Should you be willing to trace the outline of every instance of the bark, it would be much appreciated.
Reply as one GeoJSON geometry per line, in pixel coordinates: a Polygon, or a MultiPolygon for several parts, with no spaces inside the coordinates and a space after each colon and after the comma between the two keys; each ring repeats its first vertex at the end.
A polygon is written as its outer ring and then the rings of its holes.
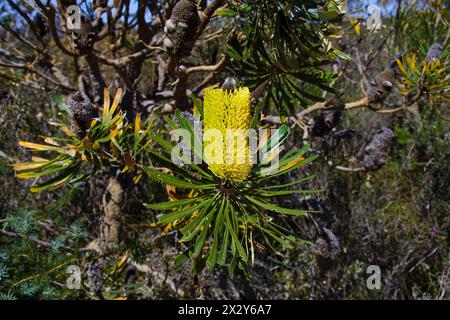
{"type": "Polygon", "coordinates": [[[101,251],[105,252],[109,251],[117,246],[119,242],[120,225],[120,221],[122,213],[121,207],[124,199],[124,190],[119,181],[112,176],[109,180],[103,200],[103,216],[100,225],[100,237],[99,242],[101,251]]]}

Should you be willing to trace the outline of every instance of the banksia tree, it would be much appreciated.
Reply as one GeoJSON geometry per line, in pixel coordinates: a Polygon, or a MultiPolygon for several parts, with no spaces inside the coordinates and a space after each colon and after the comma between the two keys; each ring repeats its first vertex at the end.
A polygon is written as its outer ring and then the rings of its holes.
{"type": "MultiPolygon", "coordinates": [[[[59,297],[114,299],[141,297],[196,297],[188,288],[202,280],[215,282],[227,271],[236,285],[252,286],[244,276],[253,278],[263,292],[278,292],[278,297],[328,297],[332,294],[348,297],[348,266],[379,260],[400,270],[426,256],[431,267],[421,275],[413,273],[423,267],[422,262],[402,274],[400,282],[412,287],[411,277],[425,279],[417,287],[428,288],[428,280],[446,277],[430,273],[446,268],[441,251],[426,252],[431,248],[449,248],[442,231],[449,225],[443,218],[447,208],[446,176],[449,86],[448,5],[441,0],[408,2],[388,0],[380,29],[370,27],[361,1],[317,0],[210,0],[164,0],[78,1],[6,0],[0,7],[0,183],[0,244],[9,254],[0,253],[0,297],[54,297],[47,287],[66,282],[66,265],[80,264],[83,278],[93,283],[76,292],[62,289],[59,297]],[[414,227],[423,228],[415,248],[404,242],[394,248],[406,251],[406,259],[400,262],[401,253],[389,258],[389,249],[378,236],[405,231],[402,209],[420,214],[414,227]],[[74,23],[71,5],[79,5],[79,28],[74,23]],[[327,281],[322,281],[323,272],[315,272],[314,258],[322,271],[327,271],[327,281]],[[388,179],[403,172],[413,172],[396,181],[388,179]],[[425,177],[419,186],[409,177],[425,177]],[[152,290],[141,290],[151,280],[152,290]],[[24,189],[43,194],[22,194],[24,189]],[[175,264],[165,264],[166,257],[175,264]],[[206,268],[217,272],[200,272],[206,268]]],[[[415,285],[412,294],[402,287],[394,294],[415,295],[415,285]]],[[[209,292],[210,296],[223,298],[226,294],[209,292]]],[[[394,271],[385,279],[399,279],[394,271]]],[[[354,296],[374,297],[365,291],[354,296]]]]}
{"type": "MultiPolygon", "coordinates": [[[[175,263],[177,267],[189,259],[193,260],[193,274],[197,274],[206,265],[211,271],[217,264],[227,266],[232,277],[237,267],[249,275],[249,267],[253,265],[259,234],[265,239],[268,246],[275,249],[273,242],[290,249],[294,243],[300,240],[276,223],[271,214],[300,216],[306,214],[304,210],[285,208],[271,203],[271,198],[314,192],[314,190],[298,190],[295,186],[313,178],[309,176],[283,185],[269,185],[277,177],[305,165],[313,160],[315,156],[304,157],[310,147],[306,145],[300,150],[291,149],[282,154],[282,145],[288,136],[289,130],[287,126],[282,126],[271,134],[265,131],[259,138],[256,150],[259,154],[259,163],[252,165],[257,154],[251,152],[249,146],[251,118],[250,109],[250,92],[248,88],[241,88],[233,90],[207,88],[205,92],[203,107],[198,100],[195,109],[198,125],[203,123],[203,144],[198,144],[202,139],[195,127],[181,112],[176,112],[176,122],[166,116],[167,122],[175,132],[190,133],[186,135],[178,134],[185,144],[184,153],[178,157],[185,162],[185,167],[178,166],[164,156],[153,153],[154,160],[163,164],[179,177],[148,167],[143,168],[153,181],[191,191],[185,197],[162,203],[146,204],[149,209],[168,211],[158,216],[159,223],[166,226],[167,230],[173,229],[180,230],[182,237],[179,242],[186,243],[188,249],[176,258],[175,263]],[[190,153],[194,153],[194,162],[190,153]]],[[[153,140],[159,144],[168,156],[172,156],[175,147],[163,137],[151,134],[153,140]]],[[[256,114],[255,125],[259,118],[256,114]]]]}

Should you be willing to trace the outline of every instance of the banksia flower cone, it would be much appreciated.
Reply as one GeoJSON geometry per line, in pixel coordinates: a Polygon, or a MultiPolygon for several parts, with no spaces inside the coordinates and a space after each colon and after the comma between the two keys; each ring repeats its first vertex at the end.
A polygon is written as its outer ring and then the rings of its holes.
{"type": "Polygon", "coordinates": [[[204,137],[205,159],[208,164],[209,169],[218,177],[224,180],[236,183],[244,181],[250,173],[252,166],[252,161],[249,149],[248,134],[251,119],[250,106],[251,96],[248,88],[240,88],[232,91],[220,88],[206,88],[204,96],[204,137]]]}

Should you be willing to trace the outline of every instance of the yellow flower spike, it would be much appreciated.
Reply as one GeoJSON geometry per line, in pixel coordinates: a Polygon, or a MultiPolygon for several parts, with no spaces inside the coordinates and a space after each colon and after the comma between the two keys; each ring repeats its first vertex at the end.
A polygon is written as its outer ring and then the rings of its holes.
{"type": "Polygon", "coordinates": [[[250,173],[252,166],[252,161],[250,153],[247,132],[250,126],[251,116],[250,108],[251,96],[249,89],[245,87],[231,91],[220,88],[206,88],[204,94],[204,139],[206,140],[204,144],[205,150],[214,150],[211,152],[205,152],[205,159],[208,164],[209,169],[219,178],[235,183],[244,181],[250,173]],[[213,135],[214,139],[206,139],[206,137],[213,135]],[[232,130],[236,130],[234,135],[230,134],[232,130]],[[215,129],[218,134],[213,134],[215,129]],[[229,142],[227,147],[227,138],[229,142]]]}

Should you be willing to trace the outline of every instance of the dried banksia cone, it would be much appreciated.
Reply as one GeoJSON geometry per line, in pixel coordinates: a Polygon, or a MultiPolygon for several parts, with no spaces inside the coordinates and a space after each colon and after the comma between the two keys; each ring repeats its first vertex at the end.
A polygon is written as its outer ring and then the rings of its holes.
{"type": "Polygon", "coordinates": [[[92,24],[88,16],[82,15],[80,18],[80,29],[72,29],[72,38],[74,45],[75,49],[79,51],[83,51],[91,49],[97,37],[97,30],[92,24]]]}
{"type": "Polygon", "coordinates": [[[388,66],[383,72],[379,73],[369,87],[367,95],[368,95],[369,101],[374,102],[378,102],[386,98],[387,96],[392,90],[396,75],[394,69],[388,66]]]}
{"type": "Polygon", "coordinates": [[[340,251],[339,241],[338,240],[331,230],[326,228],[322,228],[321,233],[318,237],[314,243],[312,247],[312,252],[317,256],[319,256],[325,259],[335,259],[340,251]]]}
{"type": "Polygon", "coordinates": [[[89,98],[85,94],[78,91],[77,92],[70,94],[68,98],[68,106],[74,117],[80,120],[85,121],[89,120],[93,110],[91,102],[89,98]]]}
{"type": "Polygon", "coordinates": [[[104,283],[103,267],[103,263],[100,259],[96,261],[90,263],[88,268],[87,275],[89,279],[90,284],[90,288],[94,293],[99,294],[102,292],[104,283]]]}
{"type": "Polygon", "coordinates": [[[337,257],[340,252],[340,246],[338,240],[332,231],[326,228],[321,228],[321,232],[315,241],[312,247],[312,252],[315,254],[317,263],[321,271],[325,271],[329,269],[332,264],[333,260],[337,257]]]}
{"type": "Polygon", "coordinates": [[[72,131],[77,134],[85,133],[89,126],[89,121],[91,118],[93,110],[92,104],[89,98],[83,93],[78,91],[69,95],[67,104],[73,116],[72,131]]]}
{"type": "Polygon", "coordinates": [[[373,171],[380,169],[387,161],[388,157],[388,149],[392,140],[394,135],[391,129],[387,128],[383,128],[375,134],[370,142],[365,149],[364,161],[364,165],[366,170],[373,171]]]}
{"type": "Polygon", "coordinates": [[[312,134],[315,136],[322,136],[326,135],[331,132],[331,131],[340,121],[341,116],[341,112],[338,110],[334,110],[327,112],[323,112],[314,118],[314,124],[312,130],[312,134]]]}
{"type": "Polygon", "coordinates": [[[400,71],[398,67],[397,60],[402,60],[402,54],[397,54],[392,62],[381,72],[376,75],[375,79],[371,83],[367,93],[368,98],[370,102],[378,102],[384,99],[388,96],[391,91],[396,80],[400,73],[400,71]]]}
{"type": "Polygon", "coordinates": [[[200,18],[198,14],[197,6],[193,0],[180,0],[173,9],[171,17],[166,22],[164,29],[167,38],[165,38],[163,43],[165,48],[172,54],[178,57],[186,56],[190,55],[195,42],[197,29],[200,23],[200,18]]]}
{"type": "Polygon", "coordinates": [[[443,46],[439,43],[436,42],[430,47],[427,53],[426,58],[427,61],[440,60],[441,55],[443,50],[443,46]]]}

